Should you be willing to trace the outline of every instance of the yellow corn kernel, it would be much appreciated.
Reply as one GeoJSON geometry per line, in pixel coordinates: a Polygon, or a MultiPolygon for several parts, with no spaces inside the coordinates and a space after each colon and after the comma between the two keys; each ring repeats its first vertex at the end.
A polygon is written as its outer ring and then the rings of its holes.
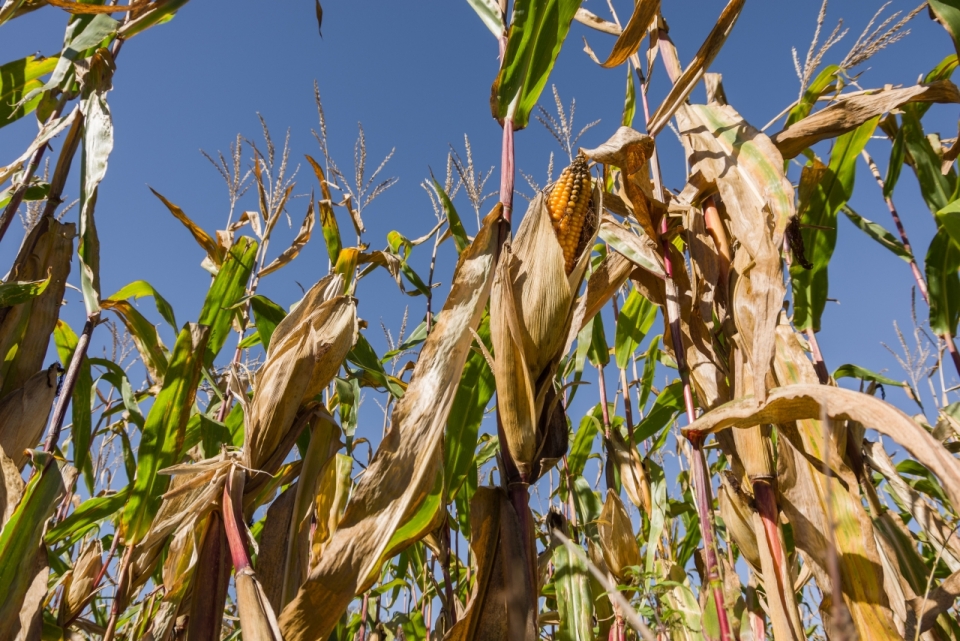
{"type": "Polygon", "coordinates": [[[562,250],[565,262],[565,268],[567,275],[572,271],[580,250],[581,233],[583,229],[584,221],[587,216],[591,193],[591,179],[586,158],[581,152],[568,167],[564,169],[549,195],[547,206],[557,238],[562,250]]]}

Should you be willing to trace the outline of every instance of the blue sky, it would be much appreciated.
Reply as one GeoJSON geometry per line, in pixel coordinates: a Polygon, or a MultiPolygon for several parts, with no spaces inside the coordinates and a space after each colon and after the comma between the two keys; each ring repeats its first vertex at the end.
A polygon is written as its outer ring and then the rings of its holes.
{"type": "MultiPolygon", "coordinates": [[[[134,38],[123,47],[109,100],[116,124],[116,144],[96,211],[102,246],[102,284],[105,297],[136,278],[148,280],[174,305],[179,322],[196,319],[209,280],[199,265],[204,253],[147,189],[149,184],[181,207],[210,233],[226,221],[227,199],[222,181],[198,150],[226,150],[238,132],[261,145],[257,111],[268,121],[278,147],[290,127],[293,166],[300,164],[296,194],[307,194],[318,186],[302,155],[320,153],[310,129],[318,127],[312,82],[320,83],[334,158],[349,174],[358,121],[364,123],[370,165],[397,149],[383,175],[399,177],[399,183],[369,206],[365,239],[374,248],[386,245],[386,233],[395,229],[414,239],[436,224],[430,203],[419,183],[433,170],[442,176],[449,143],[463,153],[463,134],[469,134],[477,167],[491,167],[499,162],[500,128],[489,115],[489,88],[498,67],[496,41],[463,0],[388,2],[326,0],[322,40],[318,34],[312,1],[206,0],[187,4],[172,22],[134,38]]],[[[905,376],[880,342],[895,346],[894,319],[909,335],[911,277],[908,266],[841,219],[838,249],[831,265],[831,302],[824,316],[820,342],[829,368],[852,362],[900,379],[905,376]]],[[[790,48],[806,53],[820,2],[748,2],[729,40],[710,70],[722,73],[729,102],[755,127],[763,125],[798,96],[790,48]]],[[[582,37],[603,57],[613,38],[574,24],[551,79],[566,104],[576,97],[578,126],[599,119],[580,144],[594,147],[619,126],[626,70],[600,70],[582,51],[582,37]]],[[[912,35],[875,56],[863,69],[862,87],[912,83],[954,50],[945,32],[922,12],[910,25],[912,35]]],[[[371,324],[366,333],[379,352],[385,348],[379,320],[396,334],[405,305],[410,305],[411,327],[423,316],[423,299],[403,296],[388,277],[379,274],[361,283],[359,312],[371,324]]],[[[66,15],[47,7],[7,25],[0,49],[3,61],[38,52],[49,55],[59,50],[66,15]]],[[[327,261],[318,226],[314,239],[290,267],[263,279],[259,292],[287,307],[327,271],[327,261]]],[[[726,3],[716,0],[670,0],[663,9],[683,63],[692,57],[726,3]]],[[[906,167],[894,197],[917,252],[922,256],[935,228],[918,191],[913,174],[906,167]]],[[[833,0],[829,8],[826,32],[842,17],[851,32],[826,56],[827,63],[842,59],[881,2],[833,0]]],[[[534,123],[516,139],[518,166],[544,184],[548,155],[561,150],[541,125],[534,123]]],[[[861,163],[852,207],[865,217],[893,228],[876,183],[861,163]]],[[[667,129],[659,138],[667,186],[678,190],[683,184],[683,157],[678,141],[667,129]]],[[[7,159],[17,157],[35,133],[34,118],[0,130],[0,148],[7,159]]],[[[925,120],[927,131],[955,137],[956,106],[935,106],[925,120]]],[[[278,253],[295,234],[308,202],[303,197],[289,206],[294,228],[282,228],[272,245],[278,253]]],[[[445,244],[438,263],[439,297],[445,297],[455,252],[445,244]]],[[[83,308],[79,292],[69,291],[63,317],[79,329],[83,308]]],[[[0,250],[0,264],[9,264],[23,232],[15,223],[0,250]]],[[[666,76],[658,63],[649,101],[653,110],[666,92],[666,76]]],[[[877,139],[867,147],[884,171],[890,143],[877,139]]],[[[429,247],[416,249],[413,264],[425,276],[429,247]]],[[[380,428],[379,410],[368,402],[365,423],[380,428]]],[[[471,232],[472,211],[461,194],[456,202],[471,232]]],[[[609,15],[604,1],[587,0],[583,6],[603,16],[609,15]]],[[[894,1],[884,12],[912,10],[914,3],[894,1]]],[[[908,409],[903,393],[893,389],[888,398],[908,409]]],[[[67,190],[69,200],[77,196],[76,169],[67,190]]],[[[350,239],[348,218],[338,212],[346,240],[350,239]]],[[[614,2],[625,20],[632,3],[614,2]]],[[[587,407],[570,411],[576,425],[587,407]]],[[[945,371],[948,386],[957,379],[952,367],[945,371]]],[[[540,103],[552,111],[549,88],[540,103]]],[[[139,307],[155,317],[150,301],[139,307]]],[[[497,171],[487,188],[498,189],[497,171]]],[[[921,301],[917,308],[921,320],[927,313],[921,301]]],[[[694,92],[694,100],[703,101],[703,88],[694,92]]],[[[255,207],[249,195],[240,208],[255,207]]],[[[518,189],[530,192],[519,175],[518,189]]],[[[79,284],[75,268],[70,283],[79,284]]]]}

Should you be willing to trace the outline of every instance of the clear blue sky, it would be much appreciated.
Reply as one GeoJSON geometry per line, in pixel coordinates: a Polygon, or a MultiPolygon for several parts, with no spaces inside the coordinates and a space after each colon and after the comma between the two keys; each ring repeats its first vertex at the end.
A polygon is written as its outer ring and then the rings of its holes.
{"type": "MultiPolygon", "coordinates": [[[[278,146],[290,127],[293,165],[301,165],[296,193],[307,194],[317,186],[302,154],[320,155],[310,130],[317,127],[312,81],[317,80],[324,100],[333,154],[344,171],[350,170],[358,120],[364,122],[371,164],[397,148],[384,175],[400,177],[397,185],[373,203],[365,216],[367,242],[377,249],[393,228],[412,238],[427,232],[436,221],[420,183],[430,168],[442,175],[449,142],[462,150],[464,132],[470,136],[478,167],[499,163],[500,129],[488,112],[489,87],[497,69],[497,43],[463,0],[354,1],[326,0],[322,40],[318,34],[312,1],[205,0],[188,3],[172,22],[130,40],[122,50],[109,100],[116,124],[116,144],[96,211],[102,246],[102,283],[105,296],[134,279],[147,279],[173,304],[179,322],[196,319],[209,279],[199,265],[204,253],[147,189],[148,184],[179,205],[209,232],[224,224],[227,201],[222,181],[198,150],[225,150],[238,132],[259,143],[261,138],[256,111],[266,117],[278,146]]],[[[892,321],[911,331],[909,291],[913,283],[908,266],[841,219],[838,249],[830,269],[832,302],[828,305],[819,339],[830,369],[849,361],[902,379],[904,375],[880,343],[896,344],[892,321]]],[[[729,102],[759,128],[797,97],[798,86],[789,48],[807,52],[820,2],[749,1],[730,39],[710,70],[722,73],[729,102]]],[[[613,38],[575,24],[552,77],[565,103],[576,97],[578,125],[601,119],[580,144],[595,147],[619,125],[625,82],[625,69],[601,70],[582,52],[582,36],[603,57],[613,38]]],[[[860,81],[865,88],[886,84],[912,84],[953,50],[948,36],[922,12],[910,25],[913,34],[870,60],[860,81]]],[[[359,312],[371,324],[367,334],[379,352],[384,349],[379,320],[396,333],[405,305],[410,305],[411,327],[423,316],[423,299],[403,296],[385,275],[361,283],[359,312]]],[[[0,47],[3,62],[37,52],[49,55],[59,50],[66,15],[49,7],[7,25],[0,47]]],[[[668,0],[663,9],[683,63],[692,57],[726,3],[716,0],[668,0]]],[[[326,273],[326,256],[318,226],[313,240],[291,267],[264,279],[259,292],[286,306],[300,298],[298,282],[307,287],[326,273]]],[[[914,175],[906,167],[894,198],[921,257],[934,231],[933,220],[919,196],[914,175]]],[[[826,31],[841,17],[852,32],[826,56],[829,63],[841,59],[881,2],[835,0],[829,7],[826,31]]],[[[561,150],[539,123],[517,134],[518,166],[544,183],[548,152],[561,150]]],[[[893,228],[874,180],[861,165],[852,206],[863,216],[893,228]]],[[[683,162],[678,140],[668,130],[659,137],[667,185],[682,188],[683,162]]],[[[6,159],[17,157],[36,131],[33,117],[0,130],[0,146],[6,159]]],[[[956,136],[956,106],[935,106],[925,120],[927,131],[956,136]]],[[[295,228],[282,230],[272,245],[276,253],[293,237],[308,203],[300,198],[289,207],[295,228]]],[[[68,291],[63,317],[79,329],[83,308],[79,292],[68,291]]],[[[0,250],[0,264],[9,265],[23,230],[15,223],[0,250]]],[[[453,247],[444,246],[438,270],[442,299],[449,283],[453,247]]],[[[653,109],[665,93],[665,75],[659,63],[650,99],[653,109]]],[[[885,171],[890,143],[877,139],[868,148],[885,171]]],[[[361,421],[380,427],[379,409],[368,402],[361,421]]],[[[425,275],[430,249],[416,250],[414,266],[425,275]]],[[[457,203],[470,231],[472,212],[461,194],[457,203]]],[[[608,16],[603,0],[586,0],[584,7],[608,16]]],[[[910,11],[915,3],[895,1],[885,11],[910,11]]],[[[67,190],[70,200],[78,194],[75,171],[67,190]]],[[[902,392],[893,389],[889,398],[907,408],[902,392]]],[[[624,20],[633,3],[615,2],[624,20]]],[[[352,238],[348,219],[340,215],[346,241],[352,238]]],[[[150,317],[157,316],[148,300],[139,306],[150,317]]],[[[576,425],[587,406],[570,411],[576,425]]],[[[552,109],[548,88],[541,103],[552,109]]],[[[946,370],[948,383],[957,379],[951,367],[946,370]]],[[[249,195],[240,208],[255,207],[249,195]]],[[[488,188],[498,188],[496,172],[488,188]]],[[[69,281],[78,285],[76,267],[69,281]]]]}

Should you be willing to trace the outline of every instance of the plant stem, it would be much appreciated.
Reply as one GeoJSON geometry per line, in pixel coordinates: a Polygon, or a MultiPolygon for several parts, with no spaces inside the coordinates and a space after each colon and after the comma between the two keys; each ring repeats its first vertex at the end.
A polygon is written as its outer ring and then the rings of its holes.
{"type": "Polygon", "coordinates": [[[515,180],[514,126],[512,119],[507,117],[503,124],[500,201],[503,205],[503,217],[509,224],[512,219],[513,196],[515,180]]]}
{"type": "Polygon", "coordinates": [[[368,614],[369,596],[369,592],[365,592],[362,600],[362,604],[360,616],[360,624],[357,636],[357,641],[365,641],[366,631],[366,622],[368,614]]]}
{"type": "MultiPolygon", "coordinates": [[[[689,435],[689,440],[694,452],[690,459],[690,463],[704,549],[704,560],[707,585],[712,589],[717,612],[721,641],[728,641],[732,636],[724,599],[717,555],[716,534],[712,508],[713,500],[706,459],[702,448],[704,440],[703,435],[689,435]]],[[[683,396],[688,422],[692,423],[696,417],[689,376],[681,335],[679,299],[673,275],[673,265],[668,242],[665,237],[668,227],[667,215],[663,215],[660,222],[661,243],[666,275],[665,281],[666,291],[665,319],[670,328],[675,355],[683,387],[683,396]]],[[[675,83],[680,75],[681,69],[668,35],[660,28],[657,38],[670,45],[659,47],[670,81],[675,83]]],[[[655,147],[650,161],[656,198],[662,202],[666,201],[657,152],[655,147]]],[[[641,94],[645,117],[645,122],[649,122],[650,113],[646,93],[646,85],[641,85],[641,94]]]]}
{"type": "Polygon", "coordinates": [[[110,616],[102,641],[113,641],[115,636],[118,619],[122,609],[122,603],[125,598],[124,594],[126,591],[129,578],[129,569],[132,558],[132,555],[135,545],[129,545],[126,550],[118,569],[118,582],[114,597],[110,616]]]}
{"type": "Polygon", "coordinates": [[[67,370],[47,432],[44,447],[45,452],[52,453],[57,445],[67,409],[79,376],[81,364],[86,355],[90,341],[92,332],[99,320],[99,311],[88,316],[67,370]]]}

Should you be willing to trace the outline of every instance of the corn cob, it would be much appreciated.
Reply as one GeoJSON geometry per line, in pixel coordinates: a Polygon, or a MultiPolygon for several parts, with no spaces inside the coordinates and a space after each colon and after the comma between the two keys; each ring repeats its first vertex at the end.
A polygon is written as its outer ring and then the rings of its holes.
{"type": "Polygon", "coordinates": [[[570,274],[582,249],[581,234],[590,204],[591,179],[586,158],[581,151],[569,167],[564,169],[549,196],[547,205],[557,239],[563,252],[566,273],[570,274]]]}

